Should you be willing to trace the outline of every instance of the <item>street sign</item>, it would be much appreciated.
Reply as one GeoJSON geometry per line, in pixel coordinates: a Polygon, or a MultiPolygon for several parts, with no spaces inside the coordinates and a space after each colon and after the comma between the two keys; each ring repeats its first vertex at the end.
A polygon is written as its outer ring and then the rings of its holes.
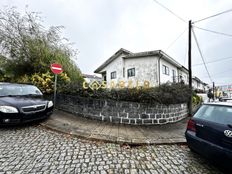
{"type": "Polygon", "coordinates": [[[50,67],[52,72],[55,74],[59,74],[63,72],[62,66],[60,64],[54,63],[50,65],[52,66],[50,67]]]}
{"type": "Polygon", "coordinates": [[[54,100],[53,98],[54,108],[56,104],[56,97],[57,83],[57,74],[59,74],[63,72],[62,66],[60,64],[55,63],[51,64],[51,68],[50,66],[52,72],[55,74],[54,90],[54,100]]]}

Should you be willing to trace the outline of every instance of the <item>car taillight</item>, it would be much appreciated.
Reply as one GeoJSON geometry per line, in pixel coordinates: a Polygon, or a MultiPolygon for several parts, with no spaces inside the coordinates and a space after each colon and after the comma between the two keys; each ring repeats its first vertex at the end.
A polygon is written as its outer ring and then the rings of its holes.
{"type": "Polygon", "coordinates": [[[191,119],[188,121],[187,130],[189,130],[195,132],[196,132],[196,125],[195,127],[196,123],[192,120],[191,119]]]}

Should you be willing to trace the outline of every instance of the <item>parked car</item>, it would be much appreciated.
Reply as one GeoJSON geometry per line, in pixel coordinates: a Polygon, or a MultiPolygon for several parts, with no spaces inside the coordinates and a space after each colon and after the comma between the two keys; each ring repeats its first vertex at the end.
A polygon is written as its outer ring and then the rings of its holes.
{"type": "Polygon", "coordinates": [[[232,98],[226,97],[219,97],[219,101],[224,102],[229,102],[227,101],[231,102],[232,100],[232,98]]]}
{"type": "Polygon", "coordinates": [[[4,83],[0,83],[0,124],[14,124],[34,121],[44,119],[51,115],[53,111],[53,102],[48,100],[45,100],[42,93],[36,86],[32,85],[24,84],[4,83]]]}
{"type": "Polygon", "coordinates": [[[231,162],[232,160],[232,103],[222,102],[215,103],[207,103],[203,104],[193,117],[189,120],[185,134],[188,146],[192,150],[221,165],[232,170],[231,162]]]}

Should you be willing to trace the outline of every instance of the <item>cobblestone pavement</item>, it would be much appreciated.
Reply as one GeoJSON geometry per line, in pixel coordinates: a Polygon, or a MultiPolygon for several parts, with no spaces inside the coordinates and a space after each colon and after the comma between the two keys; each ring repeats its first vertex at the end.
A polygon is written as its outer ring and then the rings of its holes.
{"type": "Polygon", "coordinates": [[[197,155],[192,153],[185,145],[167,145],[145,146],[134,147],[122,146],[116,144],[96,142],[85,140],[54,132],[39,126],[28,126],[30,127],[8,128],[0,128],[0,174],[17,173],[52,173],[56,174],[61,173],[102,173],[100,174],[109,173],[147,173],[159,174],[166,173],[178,174],[183,173],[220,173],[219,171],[206,161],[197,155]]]}

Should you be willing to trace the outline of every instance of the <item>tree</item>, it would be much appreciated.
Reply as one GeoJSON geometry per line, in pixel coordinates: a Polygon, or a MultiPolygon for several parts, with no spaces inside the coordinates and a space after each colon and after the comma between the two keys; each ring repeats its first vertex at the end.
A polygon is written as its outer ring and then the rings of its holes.
{"type": "Polygon", "coordinates": [[[81,73],[75,62],[71,59],[76,56],[76,51],[71,48],[68,40],[60,36],[63,26],[53,26],[47,29],[41,24],[41,18],[39,13],[35,12],[30,12],[26,11],[22,16],[15,8],[7,8],[0,12],[0,65],[4,63],[3,71],[11,75],[11,79],[17,79],[25,75],[31,75],[35,73],[45,73],[49,70],[50,64],[56,62],[61,63],[65,71],[69,76],[71,81],[78,81],[82,80],[81,73]]]}

